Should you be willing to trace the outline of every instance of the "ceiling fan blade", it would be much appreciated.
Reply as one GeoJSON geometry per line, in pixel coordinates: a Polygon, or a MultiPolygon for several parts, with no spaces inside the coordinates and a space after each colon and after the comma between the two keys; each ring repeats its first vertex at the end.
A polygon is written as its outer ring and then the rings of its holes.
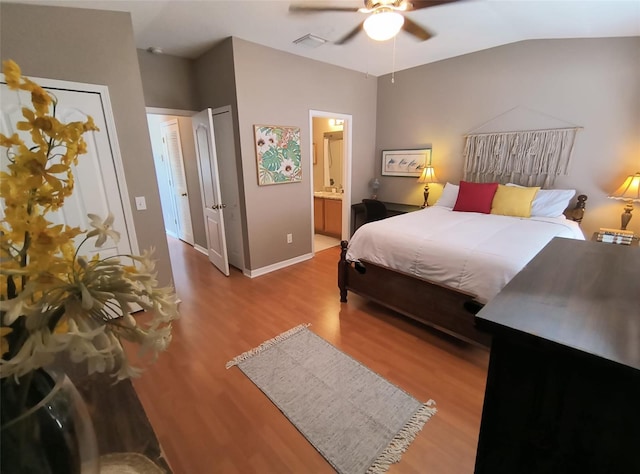
{"type": "Polygon", "coordinates": [[[407,0],[407,11],[422,9],[455,2],[456,2],[461,0],[407,0]]]}
{"type": "Polygon", "coordinates": [[[321,12],[325,11],[344,12],[358,12],[360,8],[356,7],[338,7],[315,5],[307,5],[300,4],[296,5],[289,5],[289,12],[296,13],[302,13],[321,12]]]}
{"type": "Polygon", "coordinates": [[[335,42],[335,44],[340,45],[344,44],[349,41],[359,33],[363,28],[363,23],[365,22],[361,22],[358,26],[348,33],[347,35],[335,42]]]}
{"type": "Polygon", "coordinates": [[[402,27],[405,31],[413,35],[419,39],[419,40],[424,41],[430,39],[433,35],[421,26],[416,23],[405,16],[404,23],[402,27]]]}

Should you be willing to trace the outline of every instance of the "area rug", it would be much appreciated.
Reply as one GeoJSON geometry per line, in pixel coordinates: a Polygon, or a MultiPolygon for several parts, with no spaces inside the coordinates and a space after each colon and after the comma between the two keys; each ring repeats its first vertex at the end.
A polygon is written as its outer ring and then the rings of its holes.
{"type": "Polygon", "coordinates": [[[300,325],[238,356],[227,364],[227,369],[236,365],[279,409],[334,468],[339,474],[376,474],[386,472],[392,463],[399,462],[402,455],[424,425],[436,411],[433,400],[423,404],[309,330],[306,325],[300,325]]]}

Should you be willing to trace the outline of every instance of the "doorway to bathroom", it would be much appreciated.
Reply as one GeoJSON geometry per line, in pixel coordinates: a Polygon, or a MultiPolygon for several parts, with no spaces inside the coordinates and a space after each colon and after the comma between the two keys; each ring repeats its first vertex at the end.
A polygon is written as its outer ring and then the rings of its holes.
{"type": "Polygon", "coordinates": [[[351,173],[351,115],[328,112],[310,111],[311,130],[312,184],[313,217],[312,221],[313,249],[314,253],[340,244],[341,240],[350,238],[348,232],[350,219],[351,173]]]}

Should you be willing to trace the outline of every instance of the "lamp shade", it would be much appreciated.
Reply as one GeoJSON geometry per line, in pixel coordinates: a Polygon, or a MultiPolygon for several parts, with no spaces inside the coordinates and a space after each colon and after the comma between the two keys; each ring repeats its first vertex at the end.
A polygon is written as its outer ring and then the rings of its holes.
{"type": "Polygon", "coordinates": [[[435,174],[434,169],[432,166],[428,166],[424,168],[423,169],[421,175],[418,179],[419,184],[420,183],[434,183],[438,182],[436,177],[435,174]]]}
{"type": "Polygon", "coordinates": [[[372,39],[378,41],[385,41],[394,37],[401,29],[404,23],[404,16],[394,11],[384,11],[375,12],[368,17],[364,22],[363,27],[368,36],[372,39]]]}
{"type": "Polygon", "coordinates": [[[640,172],[638,172],[633,175],[629,175],[622,184],[616,191],[609,195],[610,198],[619,199],[623,200],[640,201],[640,172]]]}

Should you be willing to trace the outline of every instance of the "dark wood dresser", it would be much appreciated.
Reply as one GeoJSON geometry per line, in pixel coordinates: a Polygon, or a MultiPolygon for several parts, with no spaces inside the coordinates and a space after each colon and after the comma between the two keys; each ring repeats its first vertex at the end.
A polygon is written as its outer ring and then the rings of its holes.
{"type": "Polygon", "coordinates": [[[477,314],[476,323],[479,328],[492,334],[493,339],[476,462],[475,473],[508,474],[548,473],[613,474],[640,473],[640,248],[555,238],[491,301],[477,314]]]}
{"type": "MultiPolygon", "coordinates": [[[[62,357],[57,358],[56,367],[63,370],[70,378],[85,401],[94,426],[99,455],[111,455],[117,453],[133,453],[142,455],[159,468],[166,474],[172,473],[152,426],[136,393],[131,380],[127,379],[114,384],[114,380],[111,375],[96,373],[88,375],[84,364],[75,364],[62,357]]],[[[134,472],[133,468],[125,472],[134,472]]],[[[144,472],[155,472],[146,469],[144,472]]]]}

